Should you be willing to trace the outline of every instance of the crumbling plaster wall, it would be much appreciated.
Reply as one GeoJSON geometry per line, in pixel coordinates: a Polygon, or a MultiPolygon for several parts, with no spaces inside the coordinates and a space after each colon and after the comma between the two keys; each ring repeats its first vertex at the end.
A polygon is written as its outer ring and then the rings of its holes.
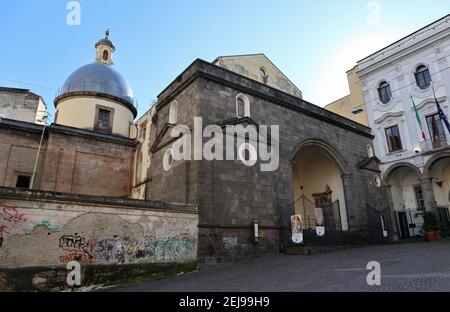
{"type": "Polygon", "coordinates": [[[184,263],[196,261],[197,253],[198,220],[196,211],[180,210],[171,210],[114,206],[73,202],[59,202],[55,201],[5,198],[0,195],[0,268],[15,268],[60,265],[76,260],[83,264],[124,264],[147,263],[184,263]]]}

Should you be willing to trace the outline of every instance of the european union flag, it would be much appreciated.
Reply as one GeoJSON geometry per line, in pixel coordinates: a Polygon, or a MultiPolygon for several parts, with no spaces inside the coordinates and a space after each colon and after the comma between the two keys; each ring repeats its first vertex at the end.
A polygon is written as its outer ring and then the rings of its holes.
{"type": "Polygon", "coordinates": [[[444,123],[449,133],[450,133],[450,124],[447,118],[440,105],[438,100],[437,100],[436,96],[434,96],[438,112],[440,118],[444,123]]]}

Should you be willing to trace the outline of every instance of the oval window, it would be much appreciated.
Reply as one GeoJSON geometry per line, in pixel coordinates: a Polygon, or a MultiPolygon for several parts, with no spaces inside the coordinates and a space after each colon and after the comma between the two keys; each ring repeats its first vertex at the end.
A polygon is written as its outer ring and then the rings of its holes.
{"type": "Polygon", "coordinates": [[[389,103],[392,97],[392,94],[390,84],[384,81],[385,82],[380,83],[378,90],[379,98],[382,103],[385,104],[389,103]]]}

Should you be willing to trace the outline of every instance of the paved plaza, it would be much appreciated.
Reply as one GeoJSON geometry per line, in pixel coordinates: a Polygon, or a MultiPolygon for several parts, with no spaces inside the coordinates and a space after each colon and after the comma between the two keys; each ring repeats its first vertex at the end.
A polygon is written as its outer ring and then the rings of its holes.
{"type": "Polygon", "coordinates": [[[333,252],[307,256],[281,254],[244,262],[224,264],[171,278],[146,283],[132,287],[115,289],[114,291],[182,292],[312,292],[345,291],[357,292],[362,291],[424,291],[429,292],[450,291],[450,241],[443,241],[434,243],[417,242],[349,249],[333,252]],[[370,261],[378,261],[381,265],[381,286],[368,286],[366,278],[369,271],[365,268],[370,261]]]}

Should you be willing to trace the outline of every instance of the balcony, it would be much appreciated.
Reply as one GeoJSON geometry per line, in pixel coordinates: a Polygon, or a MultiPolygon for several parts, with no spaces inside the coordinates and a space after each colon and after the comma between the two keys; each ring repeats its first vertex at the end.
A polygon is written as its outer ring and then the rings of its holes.
{"type": "Polygon", "coordinates": [[[442,135],[437,139],[428,139],[424,141],[421,142],[423,152],[427,152],[439,150],[444,149],[450,147],[450,137],[447,135],[442,135]]]}

